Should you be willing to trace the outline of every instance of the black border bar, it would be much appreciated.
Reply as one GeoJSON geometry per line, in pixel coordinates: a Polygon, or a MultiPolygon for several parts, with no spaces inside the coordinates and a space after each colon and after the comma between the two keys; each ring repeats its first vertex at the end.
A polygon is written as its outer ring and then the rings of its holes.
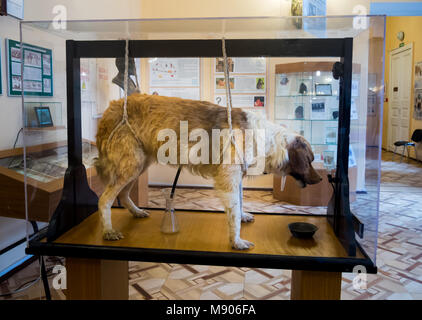
{"type": "MultiPolygon", "coordinates": [[[[338,39],[334,38],[326,39],[311,39],[226,39],[226,46],[227,52],[233,57],[340,57],[344,57],[344,43],[346,39],[338,39]]],[[[203,58],[212,57],[222,57],[222,40],[129,40],[129,56],[136,58],[159,57],[199,57],[203,58]]],[[[94,41],[73,41],[74,47],[75,45],[73,58],[110,58],[123,57],[125,53],[125,40],[96,40],[94,41]]]]}
{"type": "Polygon", "coordinates": [[[336,272],[352,272],[356,266],[365,266],[367,273],[377,273],[377,268],[367,256],[365,259],[357,258],[336,258],[280,255],[257,254],[240,252],[236,253],[201,251],[158,249],[120,247],[112,246],[101,246],[78,244],[66,244],[51,242],[42,242],[41,239],[45,236],[41,235],[39,237],[31,241],[26,251],[27,254],[35,254],[43,256],[55,256],[100,259],[134,261],[144,261],[162,263],[173,263],[227,266],[297,270],[321,271],[336,272]]]}

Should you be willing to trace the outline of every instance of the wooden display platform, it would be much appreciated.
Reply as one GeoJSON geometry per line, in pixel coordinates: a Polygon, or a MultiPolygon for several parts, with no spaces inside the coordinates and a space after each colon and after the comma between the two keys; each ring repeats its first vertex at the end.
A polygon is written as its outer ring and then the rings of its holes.
{"type": "Polygon", "coordinates": [[[294,215],[255,213],[255,221],[251,223],[242,223],[241,237],[253,242],[256,246],[246,251],[235,250],[229,245],[227,218],[223,212],[184,210],[176,210],[181,232],[175,234],[167,235],[160,232],[160,227],[163,209],[146,208],[150,213],[150,217],[135,219],[127,210],[114,208],[112,215],[113,227],[123,233],[124,239],[117,241],[103,241],[99,213],[93,214],[52,242],[46,242],[41,235],[30,242],[27,253],[31,254],[118,260],[145,261],[240,266],[321,271],[351,272],[356,265],[364,265],[369,273],[377,271],[367,254],[359,248],[355,257],[348,256],[345,250],[335,235],[325,216],[294,215]],[[299,239],[292,237],[287,224],[298,221],[305,221],[317,225],[319,229],[312,239],[299,239]]]}
{"type": "MultiPolygon", "coordinates": [[[[113,209],[112,216],[113,228],[122,232],[125,237],[118,241],[103,241],[99,212],[93,214],[84,221],[53,242],[66,244],[136,248],[183,250],[222,252],[229,253],[239,253],[239,250],[232,249],[229,243],[227,219],[225,214],[217,213],[190,211],[177,211],[176,215],[179,222],[180,232],[176,234],[168,235],[160,232],[160,226],[163,214],[161,210],[150,211],[150,217],[146,218],[135,219],[126,209],[113,209]]],[[[308,216],[292,216],[257,214],[253,223],[242,223],[241,237],[254,243],[255,247],[244,252],[255,254],[260,254],[342,258],[348,258],[347,253],[337,239],[331,227],[325,218],[308,216]],[[287,224],[299,221],[305,221],[317,225],[319,229],[312,239],[300,239],[292,237],[287,224]]],[[[365,258],[359,250],[357,258],[365,258]]]]}

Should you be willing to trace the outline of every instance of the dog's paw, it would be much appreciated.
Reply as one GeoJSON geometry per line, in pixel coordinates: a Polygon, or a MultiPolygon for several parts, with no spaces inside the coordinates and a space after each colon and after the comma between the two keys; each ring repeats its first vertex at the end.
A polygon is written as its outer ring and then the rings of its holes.
{"type": "Polygon", "coordinates": [[[146,211],[142,209],[136,208],[135,210],[131,211],[131,215],[132,213],[133,217],[138,218],[148,217],[149,215],[150,214],[146,211]]]}
{"type": "Polygon", "coordinates": [[[111,229],[103,232],[103,238],[104,240],[108,240],[113,241],[123,239],[123,234],[121,232],[111,229]]]}
{"type": "Polygon", "coordinates": [[[233,249],[241,250],[245,250],[249,249],[255,245],[251,242],[247,240],[242,239],[238,238],[240,239],[235,240],[232,244],[233,249]]]}
{"type": "Polygon", "coordinates": [[[254,216],[252,214],[245,212],[243,212],[241,216],[241,221],[244,222],[250,222],[254,221],[254,216]]]}

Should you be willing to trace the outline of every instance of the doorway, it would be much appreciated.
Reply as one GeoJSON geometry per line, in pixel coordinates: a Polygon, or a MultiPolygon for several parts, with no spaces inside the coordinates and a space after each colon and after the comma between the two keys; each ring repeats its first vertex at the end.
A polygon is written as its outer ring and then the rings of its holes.
{"type": "Polygon", "coordinates": [[[388,137],[388,151],[394,151],[394,142],[401,140],[409,140],[410,112],[411,101],[412,83],[413,53],[413,46],[411,42],[410,44],[404,46],[390,51],[390,60],[389,95],[390,99],[389,108],[388,137]]]}

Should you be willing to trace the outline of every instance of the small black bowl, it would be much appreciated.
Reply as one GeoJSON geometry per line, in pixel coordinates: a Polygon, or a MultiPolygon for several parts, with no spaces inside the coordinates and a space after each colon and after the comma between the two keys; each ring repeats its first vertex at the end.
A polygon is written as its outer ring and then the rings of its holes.
{"type": "Polygon", "coordinates": [[[288,226],[293,236],[299,238],[311,238],[318,229],[318,227],[312,224],[304,222],[297,222],[293,223],[290,223],[288,226]]]}

